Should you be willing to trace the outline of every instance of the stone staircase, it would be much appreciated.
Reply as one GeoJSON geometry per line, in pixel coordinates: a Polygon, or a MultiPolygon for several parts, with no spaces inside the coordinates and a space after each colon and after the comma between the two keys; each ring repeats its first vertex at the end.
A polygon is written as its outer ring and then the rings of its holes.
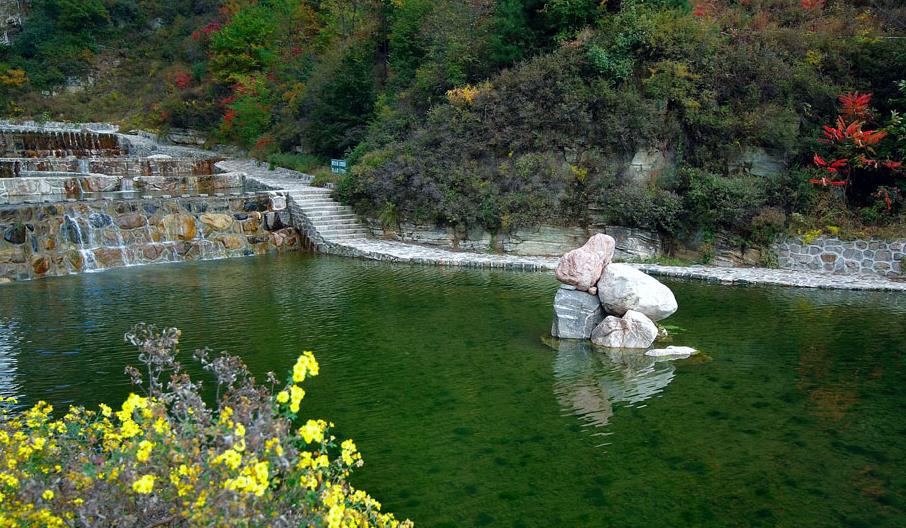
{"type": "Polygon", "coordinates": [[[323,243],[342,243],[352,240],[369,238],[369,231],[360,223],[351,207],[340,204],[331,198],[329,189],[313,187],[303,187],[286,191],[291,211],[294,218],[304,220],[306,235],[317,245],[323,243]]]}

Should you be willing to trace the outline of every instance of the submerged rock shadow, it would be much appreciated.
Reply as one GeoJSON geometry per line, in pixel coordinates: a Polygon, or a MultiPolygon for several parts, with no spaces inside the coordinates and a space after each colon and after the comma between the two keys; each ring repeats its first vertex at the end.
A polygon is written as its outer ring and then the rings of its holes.
{"type": "Polygon", "coordinates": [[[554,364],[554,392],[564,410],[579,417],[587,426],[602,427],[607,426],[614,413],[614,406],[621,404],[631,406],[639,404],[661,393],[674,379],[676,367],[669,359],[645,356],[644,350],[610,349],[597,347],[585,340],[552,340],[548,344],[558,352],[554,364]]]}

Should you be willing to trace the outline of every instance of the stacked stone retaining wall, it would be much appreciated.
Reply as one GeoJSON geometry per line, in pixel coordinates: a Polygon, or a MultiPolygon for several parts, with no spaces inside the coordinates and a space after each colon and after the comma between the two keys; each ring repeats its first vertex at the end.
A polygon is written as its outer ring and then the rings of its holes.
{"type": "Polygon", "coordinates": [[[810,240],[794,238],[778,242],[774,248],[778,258],[778,268],[790,270],[834,272],[840,274],[876,274],[888,277],[902,276],[906,271],[903,266],[906,255],[906,239],[888,241],[875,239],[865,240],[844,240],[834,237],[820,237],[810,240]]]}

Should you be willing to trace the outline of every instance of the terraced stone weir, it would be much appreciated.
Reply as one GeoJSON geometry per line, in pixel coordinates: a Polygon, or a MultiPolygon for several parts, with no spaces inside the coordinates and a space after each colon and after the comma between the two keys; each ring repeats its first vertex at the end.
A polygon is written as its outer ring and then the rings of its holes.
{"type": "Polygon", "coordinates": [[[132,389],[122,371],[135,351],[122,343],[123,333],[137,320],[177,326],[183,330],[183,356],[202,346],[239,353],[261,381],[268,371],[286,372],[304,349],[317,353],[321,375],[306,383],[305,418],[331,418],[338,436],[354,438],[366,461],[353,483],[381,498],[384,507],[425,527],[812,527],[863,526],[897,528],[906,525],[906,392],[906,324],[906,295],[895,293],[733,286],[661,279],[674,293],[681,309],[665,321],[676,345],[689,345],[702,352],[682,361],[594,347],[590,341],[549,341],[551,301],[559,286],[552,274],[401,265],[295,252],[252,258],[146,266],[13,284],[0,288],[0,394],[20,396],[26,405],[43,398],[57,407],[122,400],[132,389]]]}
{"type": "Polygon", "coordinates": [[[303,240],[293,225],[283,197],[271,192],[248,192],[243,172],[216,172],[214,166],[221,158],[210,152],[159,145],[140,136],[123,135],[102,127],[102,132],[86,128],[0,125],[0,283],[150,264],[236,257],[303,248],[303,240]]]}

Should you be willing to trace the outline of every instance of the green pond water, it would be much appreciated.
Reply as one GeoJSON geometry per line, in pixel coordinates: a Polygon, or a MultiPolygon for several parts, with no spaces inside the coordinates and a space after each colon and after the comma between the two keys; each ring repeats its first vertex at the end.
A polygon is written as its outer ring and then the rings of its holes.
{"type": "Polygon", "coordinates": [[[618,355],[575,343],[546,343],[556,283],[552,275],[400,266],[299,254],[226,261],[153,266],[9,285],[0,288],[0,393],[62,405],[120,401],[130,389],[122,368],[136,359],[121,337],[133,322],[144,321],[183,328],[185,352],[203,345],[240,354],[257,374],[288,369],[301,350],[315,350],[322,374],[307,384],[306,413],[335,421],[340,434],[355,438],[367,461],[353,481],[379,498],[388,509],[425,527],[843,526],[906,527],[906,295],[722,286],[670,281],[681,310],[666,322],[673,326],[674,344],[698,347],[705,354],[683,361],[654,363],[632,355],[618,355]]]}

